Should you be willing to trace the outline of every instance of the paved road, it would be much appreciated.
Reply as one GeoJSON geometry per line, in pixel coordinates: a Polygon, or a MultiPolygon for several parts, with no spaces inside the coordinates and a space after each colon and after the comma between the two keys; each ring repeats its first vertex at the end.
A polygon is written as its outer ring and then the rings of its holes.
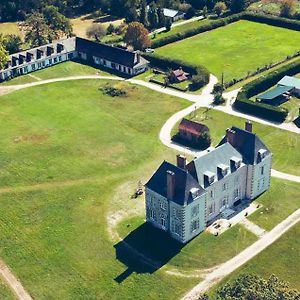
{"type": "Polygon", "coordinates": [[[199,295],[207,291],[214,285],[219,282],[228,275],[240,267],[261,252],[273,243],[285,233],[293,226],[300,221],[300,209],[296,211],[275,227],[270,231],[264,234],[260,239],[231,259],[226,262],[210,273],[206,275],[204,279],[182,298],[182,300],[191,300],[198,299],[199,295]]]}

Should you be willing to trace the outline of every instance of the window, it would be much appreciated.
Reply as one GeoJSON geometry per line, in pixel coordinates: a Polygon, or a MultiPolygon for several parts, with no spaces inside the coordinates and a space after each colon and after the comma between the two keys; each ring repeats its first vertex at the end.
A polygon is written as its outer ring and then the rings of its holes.
{"type": "Polygon", "coordinates": [[[259,180],[258,183],[258,191],[260,191],[264,189],[265,183],[265,179],[263,178],[259,180]]]}
{"type": "Polygon", "coordinates": [[[45,65],[45,61],[43,61],[42,64],[43,68],[45,65]]]}
{"type": "Polygon", "coordinates": [[[260,175],[264,175],[264,167],[266,166],[262,166],[260,169],[260,175]]]}
{"type": "Polygon", "coordinates": [[[62,60],[62,56],[59,56],[59,62],[63,61],[62,60]]]}
{"type": "Polygon", "coordinates": [[[52,59],[49,59],[49,64],[52,64],[52,59]]]}
{"type": "Polygon", "coordinates": [[[175,225],[174,232],[179,235],[181,235],[181,228],[180,224],[175,223],[175,225]]]}
{"type": "Polygon", "coordinates": [[[235,189],[233,194],[234,198],[235,199],[239,197],[239,189],[235,189]]]}
{"type": "Polygon", "coordinates": [[[102,62],[105,67],[106,64],[106,60],[102,59],[104,60],[102,62]]]}
{"type": "Polygon", "coordinates": [[[193,207],[192,208],[192,218],[196,217],[198,215],[199,211],[199,204],[198,204],[193,207]]]}
{"type": "Polygon", "coordinates": [[[181,219],[181,211],[178,209],[176,209],[176,210],[175,214],[176,212],[175,216],[177,219],[181,219]]]}
{"type": "Polygon", "coordinates": [[[115,63],[111,63],[111,66],[114,70],[116,67],[115,63]]]}
{"type": "Polygon", "coordinates": [[[222,191],[225,191],[227,188],[227,183],[223,183],[222,187],[222,191]]]}
{"type": "Polygon", "coordinates": [[[161,217],[161,226],[165,228],[166,228],[166,222],[165,215],[162,214],[161,217]]]}
{"type": "Polygon", "coordinates": [[[150,209],[150,217],[152,220],[156,220],[156,212],[154,210],[150,209]]]}
{"type": "Polygon", "coordinates": [[[54,61],[54,63],[57,63],[57,58],[55,56],[54,61]]]}
{"type": "Polygon", "coordinates": [[[213,190],[211,190],[210,193],[210,197],[213,198],[214,196],[213,190]]]}
{"type": "Polygon", "coordinates": [[[199,220],[196,220],[192,222],[191,225],[191,233],[195,231],[199,228],[199,220]]]}
{"type": "Polygon", "coordinates": [[[162,210],[166,210],[166,203],[163,201],[160,202],[160,207],[162,210]]]}
{"type": "Polygon", "coordinates": [[[31,68],[34,72],[35,68],[35,64],[32,64],[31,67],[31,68]]]}
{"type": "Polygon", "coordinates": [[[213,212],[213,205],[211,204],[208,208],[208,212],[210,216],[213,212]]]}

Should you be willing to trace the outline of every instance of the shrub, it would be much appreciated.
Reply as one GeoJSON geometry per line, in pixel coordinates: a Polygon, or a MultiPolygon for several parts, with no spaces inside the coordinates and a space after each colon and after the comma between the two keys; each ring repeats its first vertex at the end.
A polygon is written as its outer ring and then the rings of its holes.
{"type": "Polygon", "coordinates": [[[209,132],[203,132],[196,141],[193,141],[187,140],[181,137],[179,133],[175,134],[172,138],[172,141],[190,147],[201,150],[204,150],[211,146],[211,137],[209,132]]]}
{"type": "Polygon", "coordinates": [[[127,91],[124,89],[115,87],[108,84],[103,87],[99,88],[103,93],[112,97],[123,97],[127,95],[127,91]]]}

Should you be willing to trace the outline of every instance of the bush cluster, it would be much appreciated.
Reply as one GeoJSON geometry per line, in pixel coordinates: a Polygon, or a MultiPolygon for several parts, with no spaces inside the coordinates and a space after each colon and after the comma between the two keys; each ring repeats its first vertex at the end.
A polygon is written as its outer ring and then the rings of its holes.
{"type": "Polygon", "coordinates": [[[100,89],[103,93],[112,97],[123,97],[127,95],[127,91],[125,89],[119,88],[114,87],[108,84],[103,87],[100,88],[100,89]]]}
{"type": "Polygon", "coordinates": [[[240,91],[234,104],[235,108],[241,111],[278,122],[283,122],[287,116],[288,112],[287,110],[283,108],[261,103],[251,101],[250,98],[268,89],[277,83],[280,79],[286,75],[292,76],[300,72],[300,59],[297,60],[269,73],[267,76],[263,76],[249,83],[244,86],[242,91],[240,91]]]}
{"type": "Polygon", "coordinates": [[[190,64],[180,60],[158,56],[159,55],[145,53],[143,55],[146,59],[150,61],[151,66],[157,68],[167,71],[171,69],[177,69],[181,66],[184,70],[192,75],[192,78],[191,83],[189,89],[194,90],[201,88],[201,87],[206,85],[209,81],[209,71],[203,66],[196,65],[190,64]]]}

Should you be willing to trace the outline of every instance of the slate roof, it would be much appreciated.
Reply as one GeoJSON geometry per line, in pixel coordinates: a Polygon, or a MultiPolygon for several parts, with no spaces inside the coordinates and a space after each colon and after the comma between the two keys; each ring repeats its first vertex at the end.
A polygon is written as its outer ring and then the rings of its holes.
{"type": "Polygon", "coordinates": [[[279,96],[280,96],[286,92],[292,90],[292,87],[288,86],[278,86],[274,88],[258,96],[257,95],[257,99],[267,100],[271,100],[277,98],[279,96]]]}
{"type": "Polygon", "coordinates": [[[137,60],[137,53],[126,50],[101,43],[98,43],[81,38],[77,37],[76,40],[76,47],[77,51],[85,53],[89,55],[106,59],[109,61],[132,68],[147,62],[145,59],[140,56],[140,64],[137,60]]]}
{"type": "Polygon", "coordinates": [[[190,120],[183,118],[179,125],[179,130],[183,130],[195,135],[200,135],[201,133],[209,131],[209,129],[206,125],[190,120]]]}
{"type": "Polygon", "coordinates": [[[180,205],[190,204],[193,200],[191,193],[190,194],[191,189],[196,188],[200,190],[199,195],[205,193],[206,191],[200,187],[198,183],[187,171],[176,166],[166,161],[164,161],[158,169],[150,179],[145,185],[148,188],[164,197],[167,197],[167,171],[172,171],[175,175],[175,192],[174,199],[172,201],[180,205]]]}
{"type": "MultiPolygon", "coordinates": [[[[248,164],[252,164],[253,165],[258,163],[259,161],[258,152],[261,148],[267,150],[267,154],[271,153],[269,149],[267,147],[256,134],[250,132],[239,128],[234,126],[231,128],[234,132],[235,130],[234,138],[234,142],[233,146],[243,157],[243,161],[248,164]]],[[[227,143],[227,138],[225,135],[217,147],[219,147],[222,145],[227,143]]]]}
{"type": "Polygon", "coordinates": [[[300,89],[300,79],[295,77],[288,76],[284,76],[278,83],[278,85],[291,87],[295,88],[300,89]]]}
{"type": "Polygon", "coordinates": [[[233,157],[242,159],[242,155],[229,143],[224,143],[210,152],[196,158],[187,165],[187,168],[190,174],[199,182],[200,186],[205,187],[204,178],[204,174],[214,174],[217,180],[217,170],[218,166],[228,166],[229,168],[228,175],[231,171],[230,166],[230,159],[233,157]]]}
{"type": "Polygon", "coordinates": [[[164,7],[163,12],[165,17],[169,17],[172,18],[176,16],[178,14],[183,14],[183,12],[179,12],[181,11],[165,8],[164,7]]]}

